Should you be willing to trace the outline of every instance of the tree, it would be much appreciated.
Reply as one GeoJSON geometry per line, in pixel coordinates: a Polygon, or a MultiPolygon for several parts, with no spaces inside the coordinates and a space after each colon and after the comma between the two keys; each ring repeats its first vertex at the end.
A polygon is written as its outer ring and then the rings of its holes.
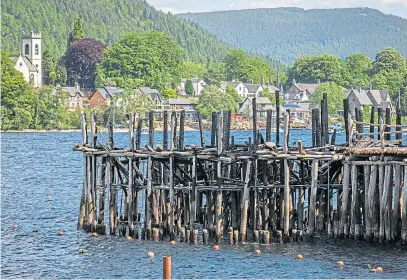
{"type": "Polygon", "coordinates": [[[338,110],[338,109],[342,108],[344,96],[342,88],[338,85],[333,83],[321,83],[315,90],[314,94],[310,97],[311,103],[311,107],[315,108],[319,108],[320,106],[321,101],[323,98],[323,94],[325,93],[327,94],[328,106],[328,112],[331,114],[337,114],[338,110]]]}
{"type": "Polygon", "coordinates": [[[225,92],[226,94],[230,95],[234,99],[236,103],[238,103],[242,102],[242,98],[238,93],[236,89],[230,86],[227,86],[225,92]]]}
{"type": "Polygon", "coordinates": [[[162,91],[166,88],[175,86],[181,82],[181,68],[184,52],[175,41],[173,38],[166,34],[155,31],[151,31],[143,33],[127,33],[122,40],[117,43],[111,45],[107,50],[104,58],[100,64],[106,78],[111,78],[115,80],[118,86],[123,87],[123,83],[131,81],[142,86],[148,86],[162,91]]]}
{"type": "Polygon", "coordinates": [[[168,88],[164,90],[164,98],[168,99],[171,98],[176,98],[176,90],[171,88],[168,88]]]}
{"type": "Polygon", "coordinates": [[[206,71],[205,66],[199,63],[194,62],[187,60],[188,61],[184,61],[182,67],[182,77],[184,78],[191,79],[195,77],[199,77],[201,78],[205,75],[206,71]]]}
{"type": "Polygon", "coordinates": [[[217,87],[212,85],[206,87],[202,90],[202,94],[200,95],[198,104],[196,108],[203,116],[208,117],[213,113],[221,110],[225,111],[227,110],[231,110],[236,113],[237,109],[237,104],[231,95],[220,92],[222,91],[217,87]]]}
{"type": "Polygon", "coordinates": [[[322,82],[332,82],[341,85],[346,86],[349,79],[349,73],[343,61],[337,57],[327,54],[323,54],[325,55],[310,57],[301,57],[295,60],[294,64],[289,70],[289,77],[288,82],[291,82],[294,78],[297,82],[310,83],[315,83],[318,79],[322,82]]]}
{"type": "Polygon", "coordinates": [[[372,70],[373,62],[370,58],[363,54],[357,53],[359,54],[353,54],[347,57],[345,61],[345,64],[350,74],[349,77],[348,85],[352,87],[359,88],[357,87],[368,88],[370,85],[370,78],[369,76],[372,70]]]}
{"type": "Polygon", "coordinates": [[[96,73],[96,65],[103,59],[104,46],[101,42],[96,40],[92,38],[85,38],[74,42],[68,47],[66,56],[65,57],[65,64],[67,72],[67,84],[72,86],[76,83],[82,86],[87,87],[93,87],[96,73]]]}
{"type": "Polygon", "coordinates": [[[32,87],[24,80],[23,74],[18,71],[14,68],[14,61],[10,59],[8,54],[2,50],[1,55],[1,108],[2,112],[1,116],[2,130],[8,130],[13,129],[15,130],[26,129],[30,127],[34,116],[34,112],[36,93],[32,87]]]}
{"type": "Polygon", "coordinates": [[[81,39],[84,38],[84,34],[82,28],[82,24],[80,19],[77,19],[75,23],[74,22],[74,27],[73,31],[71,31],[68,37],[68,41],[67,43],[68,49],[71,44],[72,43],[81,39]]]}
{"type": "Polygon", "coordinates": [[[372,82],[373,86],[379,89],[385,89],[389,90],[393,98],[397,96],[400,89],[402,88],[407,76],[407,63],[405,58],[398,52],[392,48],[385,48],[376,55],[375,61],[373,67],[373,73],[372,82]]]}
{"type": "Polygon", "coordinates": [[[43,52],[42,59],[42,66],[43,80],[43,84],[45,85],[49,85],[54,83],[56,78],[56,74],[55,71],[56,65],[54,60],[51,56],[51,55],[48,49],[43,52]]]}
{"type": "MultiPolygon", "coordinates": [[[[67,72],[65,67],[59,63],[57,63],[55,70],[55,76],[53,73],[53,77],[55,77],[55,83],[62,85],[60,86],[64,86],[66,85],[67,77],[67,72]]],[[[51,76],[51,73],[50,74],[51,76]]]]}
{"type": "Polygon", "coordinates": [[[224,63],[214,62],[209,62],[206,67],[206,71],[204,75],[204,79],[208,85],[214,85],[219,86],[221,81],[225,80],[226,78],[226,67],[224,63]]]}
{"type": "Polygon", "coordinates": [[[185,92],[189,95],[193,95],[194,93],[194,88],[191,80],[186,80],[185,85],[185,92]]]}

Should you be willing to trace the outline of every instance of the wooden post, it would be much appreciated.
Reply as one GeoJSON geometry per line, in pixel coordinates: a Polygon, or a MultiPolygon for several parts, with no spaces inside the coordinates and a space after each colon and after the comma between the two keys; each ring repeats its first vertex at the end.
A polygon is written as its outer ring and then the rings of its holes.
{"type": "MultiPolygon", "coordinates": [[[[382,127],[383,117],[383,110],[380,106],[377,110],[378,112],[378,117],[377,115],[378,121],[378,132],[382,132],[381,131],[381,125],[382,127]]],[[[383,137],[381,137],[381,133],[379,133],[377,139],[379,140],[383,140],[383,137]]]]}
{"type": "Polygon", "coordinates": [[[391,218],[392,226],[392,240],[398,240],[400,236],[401,213],[400,212],[400,196],[401,184],[402,172],[401,165],[396,164],[394,168],[394,176],[395,174],[394,183],[394,192],[393,207],[392,220],[391,218]]]}
{"type": "MultiPolygon", "coordinates": [[[[134,233],[133,214],[134,205],[133,196],[134,191],[133,180],[133,156],[129,156],[128,173],[128,208],[129,208],[127,212],[128,216],[129,236],[133,237],[134,233]]],[[[134,152],[134,117],[135,117],[134,113],[130,113],[129,130],[129,147],[131,152],[134,152]]]]}
{"type": "Polygon", "coordinates": [[[148,142],[151,147],[153,147],[154,141],[154,111],[150,111],[149,114],[149,140],[148,142]]]}
{"type": "MultiPolygon", "coordinates": [[[[97,206],[96,202],[97,200],[96,196],[97,196],[96,190],[97,180],[97,173],[96,156],[92,154],[91,159],[91,187],[92,205],[91,210],[92,217],[90,218],[90,222],[92,225],[92,231],[95,232],[96,230],[97,210],[97,206]]],[[[97,126],[95,116],[92,111],[90,118],[91,129],[92,139],[92,148],[96,150],[97,140],[97,126]]]]}
{"type": "Polygon", "coordinates": [[[164,150],[168,150],[168,114],[167,110],[164,110],[163,115],[163,148],[164,150]]]}
{"type": "Polygon", "coordinates": [[[342,201],[341,205],[340,224],[340,238],[347,237],[348,233],[348,206],[349,186],[349,182],[350,176],[349,165],[348,163],[344,163],[343,180],[342,201]]]}
{"type": "Polygon", "coordinates": [[[252,117],[253,125],[252,131],[253,133],[253,141],[255,148],[258,144],[257,139],[257,111],[256,98],[255,96],[252,100],[252,104],[253,118],[252,117]]]}
{"type": "Polygon", "coordinates": [[[171,148],[170,148],[172,152],[175,148],[176,138],[176,125],[177,127],[176,113],[174,110],[171,115],[171,148]]]}
{"type": "Polygon", "coordinates": [[[368,193],[368,208],[366,209],[369,221],[366,225],[366,229],[367,241],[379,236],[378,235],[378,224],[379,224],[377,207],[376,207],[379,195],[377,185],[377,177],[378,165],[372,165],[371,168],[370,173],[368,193]]]}
{"type": "Polygon", "coordinates": [[[185,110],[182,110],[180,114],[180,127],[179,138],[179,142],[178,149],[180,150],[184,150],[184,135],[185,117],[185,110]]]}
{"type": "Polygon", "coordinates": [[[368,195],[369,195],[370,180],[370,176],[371,170],[369,165],[365,165],[363,168],[364,194],[364,206],[363,204],[364,210],[364,214],[363,219],[365,227],[365,232],[364,239],[366,240],[370,240],[371,224],[371,220],[369,216],[370,214],[371,216],[371,210],[369,206],[369,199],[368,195]]]}
{"type": "Polygon", "coordinates": [[[169,187],[170,185],[169,198],[170,202],[167,208],[168,208],[169,214],[169,223],[170,239],[172,240],[174,233],[174,210],[173,212],[174,206],[174,157],[170,155],[169,168],[169,187]]]}
{"type": "Polygon", "coordinates": [[[241,224],[240,228],[241,232],[241,241],[244,242],[246,241],[247,227],[248,204],[249,194],[249,185],[251,170],[251,161],[247,161],[246,164],[246,171],[244,188],[242,197],[241,210],[241,224]]]}
{"type": "MultiPolygon", "coordinates": [[[[108,186],[109,190],[109,221],[110,235],[115,235],[116,233],[116,213],[115,202],[116,198],[115,193],[116,193],[112,184],[113,182],[114,167],[113,163],[113,159],[112,157],[108,157],[108,161],[109,171],[108,169],[109,177],[109,182],[108,186]]],[[[109,145],[109,150],[113,150],[114,146],[113,129],[113,123],[109,121],[108,125],[109,145]]]]}
{"type": "Polygon", "coordinates": [[[324,146],[329,143],[328,130],[328,116],[327,97],[325,92],[321,101],[321,128],[320,132],[321,136],[321,144],[324,146]]]}
{"type": "Polygon", "coordinates": [[[163,259],[163,279],[171,279],[171,256],[164,256],[163,259]]]}
{"type": "MultiPolygon", "coordinates": [[[[84,176],[80,206],[77,227],[77,229],[80,230],[84,227],[83,226],[85,218],[86,196],[86,192],[87,186],[86,188],[87,180],[87,169],[86,156],[84,152],[83,155],[84,176]]],[[[86,120],[86,116],[84,112],[81,112],[80,120],[81,120],[82,143],[82,145],[86,145],[87,143],[87,133],[86,120]]]]}
{"type": "Polygon", "coordinates": [[[197,111],[197,115],[199,126],[200,133],[201,147],[204,148],[205,148],[205,141],[203,129],[202,120],[200,112],[197,111]]]}
{"type": "MultiPolygon", "coordinates": [[[[297,223],[297,229],[299,230],[303,230],[304,214],[304,204],[305,196],[304,187],[300,187],[297,208],[297,218],[298,216],[297,223]]],[[[300,167],[301,185],[305,185],[304,163],[302,160],[300,163],[300,167]]],[[[301,154],[302,146],[302,141],[298,140],[298,144],[300,152],[301,154]]]]}
{"type": "Polygon", "coordinates": [[[272,110],[270,109],[269,108],[266,112],[266,142],[270,142],[271,141],[271,137],[272,117],[272,110]]]}
{"type": "Polygon", "coordinates": [[[145,201],[145,215],[146,219],[145,224],[146,233],[147,237],[146,238],[147,240],[151,240],[152,234],[151,236],[152,230],[152,179],[152,175],[153,163],[152,158],[153,157],[149,156],[147,162],[147,185],[145,201]]]}
{"type": "Polygon", "coordinates": [[[351,187],[352,185],[351,207],[350,234],[355,240],[359,239],[359,229],[360,225],[358,223],[358,218],[360,210],[359,201],[358,180],[357,167],[356,165],[352,165],[351,170],[351,187]]]}
{"type": "MultiPolygon", "coordinates": [[[[402,139],[402,135],[401,131],[402,129],[400,125],[401,125],[401,113],[400,102],[398,102],[398,105],[396,107],[396,126],[397,124],[396,131],[396,140],[400,140],[402,139]]],[[[401,141],[396,143],[399,145],[402,146],[402,142],[401,141]]]]}
{"type": "Polygon", "coordinates": [[[216,130],[217,122],[217,116],[218,116],[217,112],[213,112],[212,115],[212,119],[211,136],[211,145],[213,148],[216,144],[216,138],[217,128],[216,130]]]}
{"type": "Polygon", "coordinates": [[[229,110],[223,112],[223,127],[224,131],[223,136],[223,142],[224,150],[229,150],[230,129],[231,121],[231,111],[229,110]]]}
{"type": "Polygon", "coordinates": [[[203,237],[203,243],[204,245],[208,245],[209,239],[209,234],[207,229],[203,229],[202,231],[203,237]]]}
{"type": "MultiPolygon", "coordinates": [[[[286,240],[290,239],[289,238],[290,220],[290,177],[288,162],[288,160],[286,157],[284,160],[284,231],[283,233],[286,240]]],[[[287,110],[285,115],[284,130],[284,154],[288,154],[288,143],[289,123],[289,119],[290,115],[289,110],[287,110]]]]}
{"type": "Polygon", "coordinates": [[[197,167],[196,163],[197,159],[195,155],[192,159],[192,171],[191,169],[192,185],[191,195],[190,204],[190,229],[193,230],[196,219],[196,202],[197,190],[196,191],[197,180],[196,175],[197,167]]]}
{"type": "Polygon", "coordinates": [[[401,214],[402,222],[401,239],[403,244],[406,244],[407,242],[407,166],[404,166],[404,177],[403,181],[402,198],[402,207],[401,214]]]}
{"type": "Polygon", "coordinates": [[[349,125],[349,101],[348,99],[344,99],[343,101],[344,109],[344,120],[346,136],[346,143],[348,143],[349,139],[349,129],[348,131],[349,125]]]}
{"type": "Polygon", "coordinates": [[[309,213],[308,224],[307,235],[309,236],[313,236],[315,229],[315,214],[317,193],[318,177],[318,169],[319,161],[315,159],[313,159],[312,164],[311,186],[311,192],[309,208],[308,215],[309,213]]]}
{"type": "Polygon", "coordinates": [[[316,109],[312,109],[311,113],[312,119],[312,147],[316,147],[317,146],[316,142],[318,131],[318,127],[316,113],[316,109]]]}
{"type": "Polygon", "coordinates": [[[391,134],[390,136],[391,126],[390,128],[391,122],[391,110],[390,108],[386,108],[385,121],[386,125],[385,132],[388,134],[385,134],[385,140],[390,140],[391,134]]]}
{"type": "Polygon", "coordinates": [[[137,123],[136,140],[136,149],[139,150],[141,145],[141,141],[142,125],[142,120],[143,119],[139,118],[137,123]]]}
{"type": "Polygon", "coordinates": [[[279,142],[280,122],[280,92],[281,91],[277,90],[275,92],[275,97],[276,115],[276,145],[278,148],[280,140],[279,142]]]}

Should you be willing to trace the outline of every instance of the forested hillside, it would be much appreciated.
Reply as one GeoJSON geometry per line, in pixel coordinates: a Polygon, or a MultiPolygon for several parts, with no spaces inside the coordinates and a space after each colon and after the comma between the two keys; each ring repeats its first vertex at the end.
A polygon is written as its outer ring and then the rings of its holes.
{"type": "Polygon", "coordinates": [[[67,47],[67,37],[74,23],[78,18],[82,20],[84,35],[102,40],[107,45],[120,40],[125,32],[136,31],[156,30],[172,35],[185,51],[188,59],[201,62],[219,60],[225,57],[228,47],[213,37],[205,30],[192,23],[187,23],[182,19],[156,10],[144,1],[140,0],[71,0],[67,1],[53,0],[26,0],[22,1],[8,0],[3,0],[1,4],[2,28],[2,49],[8,51],[20,51],[21,37],[22,32],[38,31],[42,33],[44,48],[50,51],[54,58],[60,57],[65,51],[67,47]]]}
{"type": "Polygon", "coordinates": [[[298,57],[304,55],[319,55],[328,53],[339,57],[343,59],[353,53],[364,53],[372,59],[379,50],[391,46],[407,56],[407,20],[399,17],[384,14],[376,10],[367,8],[333,9],[318,9],[306,10],[298,8],[277,8],[275,9],[261,9],[182,14],[178,16],[195,22],[234,47],[279,59],[287,63],[291,63],[298,57]]]}

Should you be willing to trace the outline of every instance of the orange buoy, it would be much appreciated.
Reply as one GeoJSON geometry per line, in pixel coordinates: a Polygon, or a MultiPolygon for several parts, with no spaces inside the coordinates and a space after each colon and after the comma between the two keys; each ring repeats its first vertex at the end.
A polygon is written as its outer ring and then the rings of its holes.
{"type": "Polygon", "coordinates": [[[34,228],[36,229],[33,229],[33,232],[38,232],[38,229],[34,228]]]}
{"type": "Polygon", "coordinates": [[[93,237],[97,237],[99,235],[95,232],[94,232],[90,235],[93,237]]]}
{"type": "Polygon", "coordinates": [[[342,261],[338,261],[337,263],[339,266],[343,266],[344,264],[344,262],[342,261]]]}
{"type": "Polygon", "coordinates": [[[81,254],[85,253],[85,251],[82,247],[81,249],[80,247],[79,252],[81,254]]]}
{"type": "Polygon", "coordinates": [[[256,251],[255,249],[255,253],[258,255],[262,253],[261,252],[258,248],[256,251]]]}
{"type": "Polygon", "coordinates": [[[296,256],[297,259],[303,259],[303,256],[299,254],[299,255],[296,256]]]}
{"type": "Polygon", "coordinates": [[[220,247],[219,246],[215,244],[212,248],[212,249],[216,251],[220,250],[220,247]]]}
{"type": "Polygon", "coordinates": [[[65,233],[61,231],[59,232],[58,233],[59,236],[63,236],[64,234],[65,233]]]}
{"type": "Polygon", "coordinates": [[[377,266],[376,271],[380,273],[383,272],[383,268],[382,267],[378,267],[377,266]]]}
{"type": "Polygon", "coordinates": [[[175,240],[172,240],[168,243],[171,245],[175,245],[176,244],[175,240]]]}
{"type": "Polygon", "coordinates": [[[130,236],[127,236],[127,240],[130,241],[134,239],[130,236]]]}

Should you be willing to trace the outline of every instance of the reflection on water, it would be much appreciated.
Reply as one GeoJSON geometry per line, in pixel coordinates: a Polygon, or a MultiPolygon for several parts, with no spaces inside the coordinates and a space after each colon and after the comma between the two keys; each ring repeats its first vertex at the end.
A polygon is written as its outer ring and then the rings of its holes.
{"type": "MultiPolygon", "coordinates": [[[[369,244],[364,242],[349,242],[318,239],[310,243],[260,245],[230,246],[223,244],[220,251],[212,251],[209,247],[180,244],[171,247],[165,243],[144,241],[128,241],[123,238],[107,236],[92,237],[84,232],[77,232],[76,227],[82,181],[82,160],[81,153],[72,151],[72,146],[81,141],[80,133],[46,133],[2,134],[1,229],[1,278],[158,278],[162,276],[161,261],[162,255],[171,255],[173,259],[173,278],[389,278],[406,278],[407,255],[406,246],[369,244]],[[384,273],[380,274],[369,273],[368,264],[384,266],[384,273]],[[345,265],[342,269],[336,265],[337,260],[345,261],[345,265]],[[147,251],[153,251],[156,256],[152,259],[147,257],[147,251]],[[260,248],[262,255],[254,255],[255,248],[260,248]],[[78,248],[85,248],[86,254],[78,254],[78,248]],[[294,257],[298,254],[303,254],[304,260],[298,260],[294,257]],[[63,231],[66,235],[58,236],[58,231],[63,231]],[[38,234],[31,231],[35,228],[39,228],[38,234]],[[12,224],[18,224],[17,230],[12,228],[12,224]],[[47,200],[49,194],[53,199],[47,200]]],[[[307,147],[310,143],[310,131],[293,131],[290,136],[290,142],[301,139],[307,147]]],[[[185,139],[186,144],[199,144],[199,132],[186,132],[185,139]]],[[[232,132],[236,143],[247,141],[251,132],[232,132]]],[[[115,140],[118,146],[127,144],[127,133],[115,134],[115,140]]],[[[155,140],[161,142],[162,134],[156,131],[155,140]]],[[[148,135],[143,135],[142,140],[144,145],[148,135]]],[[[338,143],[344,139],[339,134],[338,143]]],[[[208,132],[205,139],[210,139],[208,132]]]]}

